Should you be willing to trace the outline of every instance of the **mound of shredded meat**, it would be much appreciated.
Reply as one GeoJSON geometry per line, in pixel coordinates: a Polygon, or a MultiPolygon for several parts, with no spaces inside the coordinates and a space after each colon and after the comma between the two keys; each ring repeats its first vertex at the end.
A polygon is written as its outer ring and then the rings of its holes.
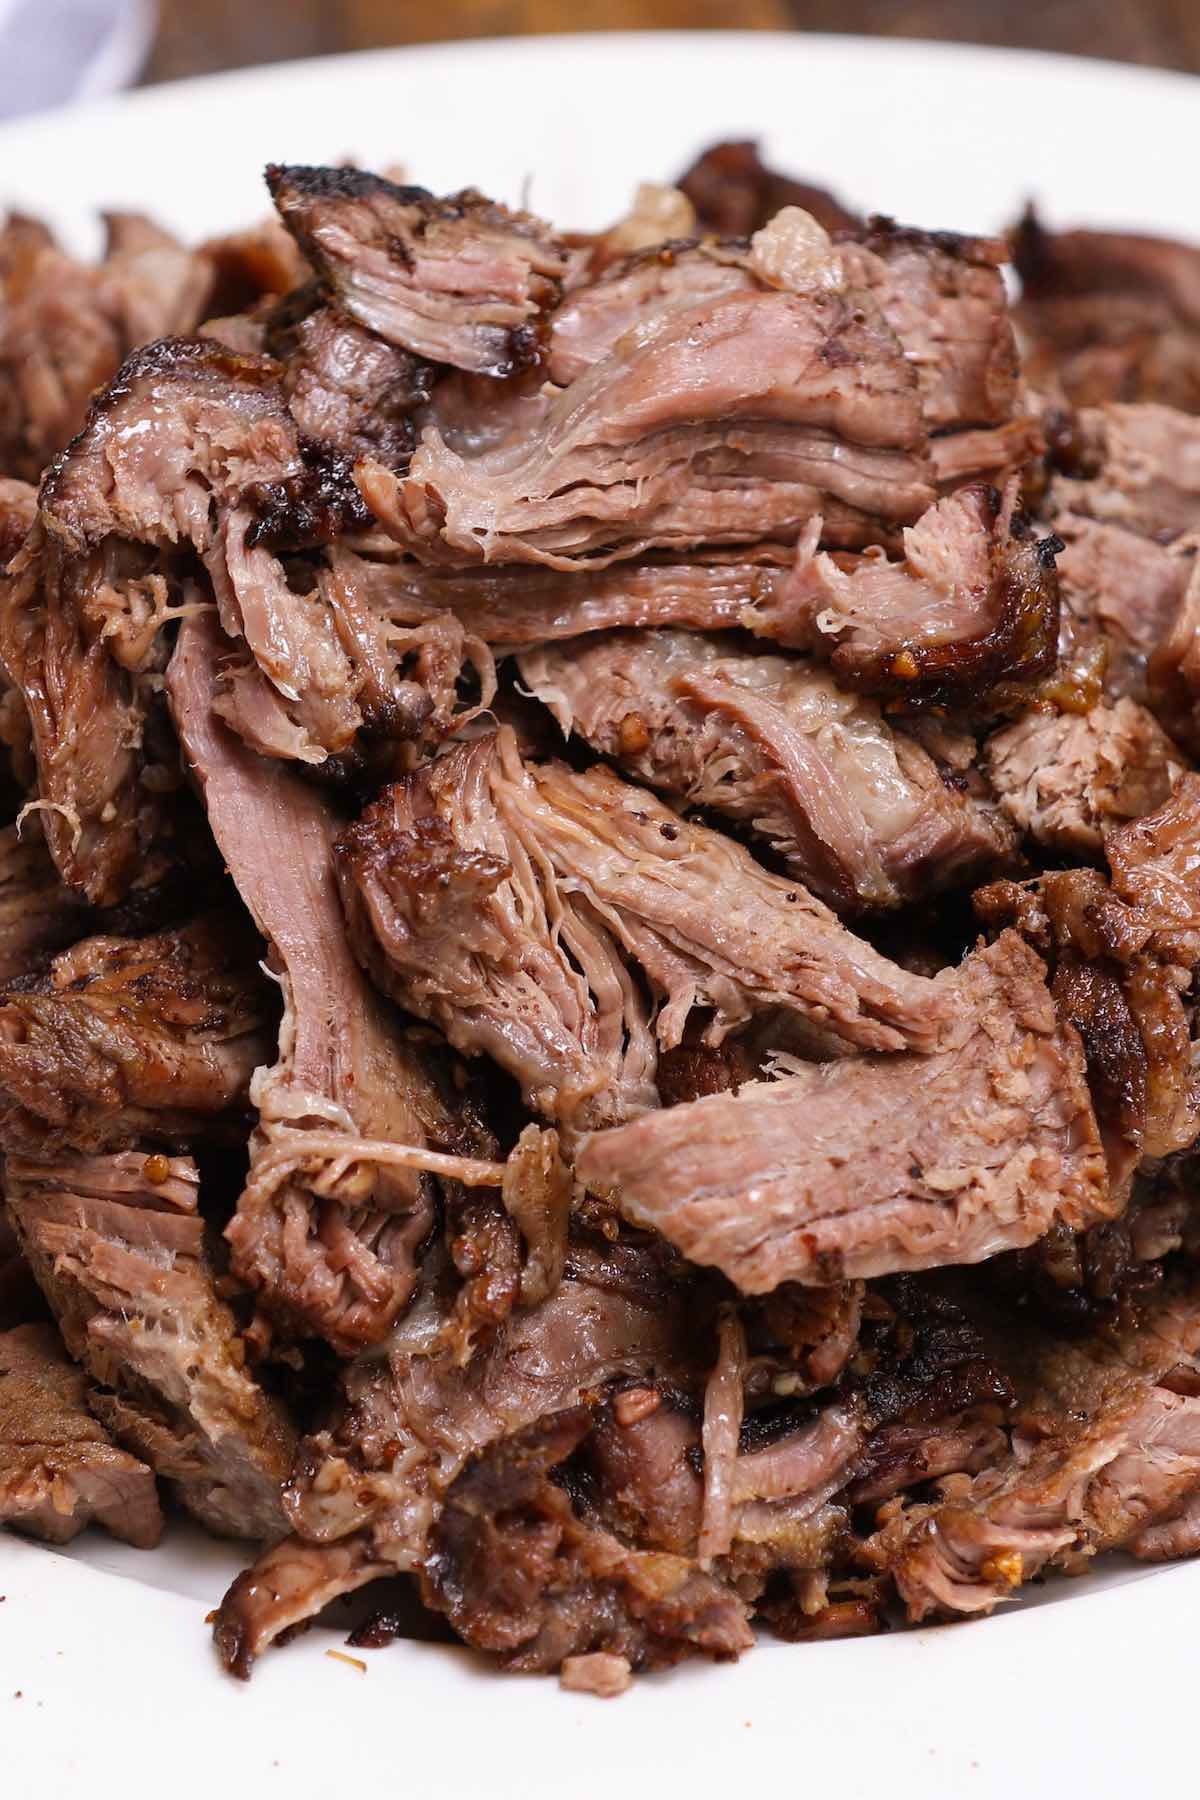
{"type": "Polygon", "coordinates": [[[247,1565],[213,1613],[219,1658],[238,1677],[340,1595],[387,1580],[351,1643],[450,1633],[502,1666],[610,1697],[640,1671],[748,1652],[758,1624],[793,1642],[988,1613],[1031,1581],[1116,1548],[1153,1561],[1200,1551],[1200,769],[1200,248],[1021,220],[1010,240],[1022,292],[1009,304],[1006,240],[898,225],[770,169],[745,142],[718,145],[600,234],[561,228],[474,190],[440,196],[352,168],[269,167],[270,222],[191,249],[139,216],[113,215],[102,261],[75,262],[40,223],[13,215],[0,247],[0,1522],[60,1545],[93,1523],[149,1551],[173,1507],[246,1544],[247,1565]]]}

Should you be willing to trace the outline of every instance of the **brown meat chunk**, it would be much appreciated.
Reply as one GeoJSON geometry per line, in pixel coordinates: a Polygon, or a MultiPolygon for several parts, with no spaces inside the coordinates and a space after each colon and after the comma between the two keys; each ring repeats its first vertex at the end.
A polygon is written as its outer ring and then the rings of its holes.
{"type": "Polygon", "coordinates": [[[179,1146],[202,1138],[231,1139],[244,1119],[252,1074],[270,1053],[275,1003],[257,968],[261,948],[240,917],[225,911],[176,930],[137,939],[90,937],[58,955],[39,982],[24,981],[0,995],[0,1133],[6,1148],[40,1156],[57,1149],[99,1150],[124,1148],[148,1136],[179,1146]]]}
{"type": "Polygon", "coordinates": [[[36,1323],[0,1333],[0,1522],[56,1544],[68,1542],[94,1520],[137,1548],[153,1548],[162,1532],[162,1519],[151,1469],[116,1447],[87,1409],[88,1378],[67,1359],[54,1327],[36,1323]]]}
{"type": "Polygon", "coordinates": [[[570,258],[540,219],[507,210],[472,190],[440,200],[421,188],[403,187],[359,170],[270,165],[266,178],[279,214],[314,270],[334,288],[340,307],[387,342],[427,359],[497,378],[537,360],[539,315],[558,297],[570,258]]]}
{"type": "Polygon", "coordinates": [[[182,1504],[218,1534],[254,1539],[275,1537],[281,1530],[280,1488],[290,1468],[294,1435],[281,1407],[258,1387],[245,1368],[245,1346],[229,1306],[217,1296],[215,1273],[204,1246],[204,1227],[197,1208],[199,1180],[194,1163],[140,1150],[102,1157],[63,1157],[45,1162],[8,1156],[6,1195],[24,1251],[53,1309],[68,1347],[103,1390],[91,1403],[113,1435],[171,1483],[182,1504]]]}

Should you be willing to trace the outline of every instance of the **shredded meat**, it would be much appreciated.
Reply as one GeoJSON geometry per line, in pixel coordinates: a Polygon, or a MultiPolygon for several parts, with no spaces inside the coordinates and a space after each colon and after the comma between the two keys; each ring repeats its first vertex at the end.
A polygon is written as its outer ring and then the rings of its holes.
{"type": "Polygon", "coordinates": [[[826,671],[804,660],[752,654],[688,632],[615,633],[524,653],[517,658],[522,683],[550,707],[567,737],[575,733],[641,780],[684,803],[724,814],[762,836],[783,859],[790,873],[838,910],[896,906],[1003,862],[1011,847],[1011,834],[988,802],[947,783],[937,765],[912,738],[894,731],[874,701],[842,692],[826,671]]]}
{"type": "Polygon", "coordinates": [[[1058,1215],[1081,1227],[1110,1212],[1103,1159],[1077,1034],[1057,1022],[1040,961],[1010,933],[939,983],[960,1023],[946,1048],[930,1056],[859,1058],[806,1069],[664,1111],[589,1138],[576,1164],[582,1180],[604,1192],[635,1222],[658,1229],[692,1261],[718,1266],[744,1293],[765,1293],[786,1279],[814,1281],[982,1259],[1035,1240],[1058,1215]]]}

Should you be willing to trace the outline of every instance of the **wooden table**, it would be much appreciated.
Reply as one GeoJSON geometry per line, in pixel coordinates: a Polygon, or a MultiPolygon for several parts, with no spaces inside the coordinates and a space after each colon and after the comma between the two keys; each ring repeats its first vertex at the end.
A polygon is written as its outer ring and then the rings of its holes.
{"type": "Polygon", "coordinates": [[[163,79],[303,56],[447,38],[588,29],[724,27],[860,32],[1071,52],[1200,72],[1200,0],[990,0],[443,0],[437,5],[425,0],[161,0],[162,25],[147,78],[163,79]]]}

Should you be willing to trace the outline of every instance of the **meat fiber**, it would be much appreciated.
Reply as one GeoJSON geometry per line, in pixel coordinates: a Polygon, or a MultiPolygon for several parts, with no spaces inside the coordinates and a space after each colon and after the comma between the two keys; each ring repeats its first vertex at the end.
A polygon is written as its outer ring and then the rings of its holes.
{"type": "Polygon", "coordinates": [[[356,946],[382,984],[469,1054],[485,1049],[519,1079],[529,1104],[579,1126],[630,1116],[653,1104],[654,1047],[679,1044],[693,1007],[713,1009],[705,1038],[713,1044],[756,1013],[774,1009],[793,1016],[806,1041],[830,1053],[854,1047],[933,1049],[947,1024],[942,988],[883,959],[805,890],[763,870],[746,852],[711,830],[686,822],[648,794],[598,768],[579,776],[561,765],[523,765],[510,729],[447,756],[390,790],[339,843],[339,872],[356,946]],[[622,950],[639,965],[661,1002],[652,1036],[645,1006],[620,957],[622,950]]]}
{"type": "MultiPolygon", "coordinates": [[[[167,677],[171,703],[189,766],[200,788],[214,835],[247,908],[271,946],[273,972],[283,988],[284,1014],[276,1063],[259,1068],[250,1092],[260,1120],[252,1141],[250,1176],[228,1231],[234,1268],[285,1323],[324,1335],[346,1353],[382,1337],[412,1296],[415,1254],[433,1224],[434,1194],[429,1168],[473,1176],[470,1160],[438,1153],[490,1148],[451,1110],[397,1021],[363,979],[348,949],[330,862],[336,822],[318,793],[282,765],[261,762],[228,732],[214,711],[221,637],[209,618],[186,621],[167,677]]],[[[500,1183],[494,1163],[482,1170],[500,1183]]]]}
{"type": "Polygon", "coordinates": [[[270,165],[266,178],[281,218],[320,277],[332,287],[341,308],[386,341],[429,360],[498,378],[537,360],[539,323],[542,312],[557,298],[569,266],[569,254],[539,219],[505,209],[471,190],[440,200],[421,188],[403,187],[359,170],[270,165]]]}
{"type": "Polygon", "coordinates": [[[786,1279],[816,1282],[982,1259],[1035,1240],[1057,1216],[1081,1227],[1110,1212],[1100,1139],[1086,1084],[1083,1053],[1075,1031],[1058,1023],[1041,961],[1011,932],[935,983],[959,1022],[943,1049],[933,1055],[859,1058],[809,1068],[661,1112],[588,1139],[576,1163],[581,1181],[612,1198],[629,1219],[662,1232],[690,1260],[718,1267],[745,1293],[766,1293],[786,1279]]]}
{"type": "Polygon", "coordinates": [[[247,1115],[251,1076],[270,1053],[275,1008],[271,991],[258,973],[260,946],[241,918],[227,910],[176,930],[137,939],[89,937],[60,953],[40,980],[26,979],[0,995],[0,1130],[6,1149],[41,1156],[63,1148],[92,1151],[121,1149],[147,1138],[177,1147],[208,1140],[234,1141],[247,1115]]]}
{"type": "Polygon", "coordinates": [[[802,595],[792,600],[788,573],[796,555],[793,548],[765,545],[743,553],[714,553],[685,562],[653,560],[571,572],[515,566],[448,571],[407,559],[382,561],[366,558],[343,544],[329,552],[330,577],[325,590],[334,606],[340,593],[357,616],[378,620],[380,629],[399,638],[450,617],[468,638],[504,649],[540,644],[616,627],[681,627],[699,631],[742,629],[789,646],[806,637],[807,611],[802,595]]]}
{"type": "Polygon", "coordinates": [[[517,658],[522,684],[550,707],[567,737],[575,732],[625,770],[678,801],[724,814],[766,839],[798,880],[840,911],[893,906],[979,873],[1005,860],[1012,836],[988,802],[952,785],[917,742],[891,728],[874,701],[841,691],[827,673],[809,661],[748,653],[718,639],[662,630],[612,633],[525,652],[517,658]]]}
{"type": "Polygon", "coordinates": [[[1032,713],[992,735],[986,745],[985,766],[990,785],[1005,813],[1020,830],[1051,851],[1087,856],[1101,851],[1105,829],[1153,811],[1166,800],[1182,768],[1176,750],[1147,709],[1125,697],[1112,705],[1103,702],[1084,715],[1032,713]]]}
{"type": "Polygon", "coordinates": [[[387,792],[338,843],[337,869],[356,951],[383,988],[439,1027],[467,1055],[487,1051],[518,1080],[528,1104],[563,1122],[611,1122],[654,1106],[655,1045],[647,1009],[608,930],[589,904],[561,888],[536,835],[525,826],[519,803],[528,780],[509,732],[454,751],[387,792]]]}
{"type": "Polygon", "coordinates": [[[280,1487],[290,1468],[292,1430],[279,1404],[265,1394],[247,1372],[245,1346],[229,1306],[219,1297],[197,1207],[199,1179],[194,1162],[139,1150],[98,1157],[6,1158],[6,1198],[24,1250],[54,1312],[68,1348],[99,1386],[90,1404],[114,1437],[170,1482],[182,1504],[220,1535],[257,1539],[278,1536],[281,1530],[280,1487]]]}

